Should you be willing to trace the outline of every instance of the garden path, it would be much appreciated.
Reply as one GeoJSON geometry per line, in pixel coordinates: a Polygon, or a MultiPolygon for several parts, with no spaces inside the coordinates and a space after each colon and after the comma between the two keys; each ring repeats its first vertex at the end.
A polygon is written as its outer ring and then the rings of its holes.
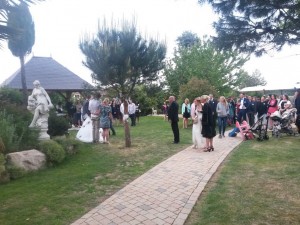
{"type": "Polygon", "coordinates": [[[98,225],[102,224],[109,225],[131,225],[136,224],[155,225],[164,224],[183,225],[196,202],[207,183],[220,165],[229,153],[243,141],[240,136],[233,138],[227,137],[228,132],[225,139],[214,138],[214,143],[215,151],[211,152],[205,152],[189,147],[159,164],[132,182],[73,223],[72,225],[98,225]]]}

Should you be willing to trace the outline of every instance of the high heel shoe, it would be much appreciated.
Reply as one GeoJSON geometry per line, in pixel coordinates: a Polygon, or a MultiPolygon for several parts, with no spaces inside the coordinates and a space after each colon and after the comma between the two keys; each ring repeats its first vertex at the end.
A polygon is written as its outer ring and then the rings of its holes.
{"type": "Polygon", "coordinates": [[[213,151],[214,151],[214,147],[210,147],[210,150],[213,151]]]}
{"type": "Polygon", "coordinates": [[[208,147],[202,151],[206,152],[210,152],[211,150],[211,148],[208,147]]]}

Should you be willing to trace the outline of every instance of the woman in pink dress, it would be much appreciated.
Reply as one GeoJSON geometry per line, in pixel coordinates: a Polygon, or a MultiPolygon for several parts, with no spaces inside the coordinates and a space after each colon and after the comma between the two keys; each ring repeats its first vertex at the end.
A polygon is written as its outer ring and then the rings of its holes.
{"type": "MultiPolygon", "coordinates": [[[[270,94],[270,98],[268,104],[268,116],[269,116],[273,113],[278,110],[278,102],[276,98],[276,95],[272,94],[271,96],[270,94]]],[[[269,129],[272,129],[273,125],[273,120],[272,122],[271,118],[269,118],[269,129]]]]}

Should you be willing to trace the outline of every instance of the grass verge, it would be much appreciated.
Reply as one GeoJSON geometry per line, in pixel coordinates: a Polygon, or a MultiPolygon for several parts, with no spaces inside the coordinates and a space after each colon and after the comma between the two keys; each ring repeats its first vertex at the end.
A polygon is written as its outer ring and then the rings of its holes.
{"type": "Polygon", "coordinates": [[[248,141],[239,146],[223,163],[205,189],[194,208],[185,225],[198,224],[222,224],[226,225],[241,224],[245,225],[249,224],[270,224],[274,225],[291,224],[300,224],[300,147],[300,139],[293,137],[284,137],[280,139],[272,139],[262,142],[252,141],[248,141]]]}

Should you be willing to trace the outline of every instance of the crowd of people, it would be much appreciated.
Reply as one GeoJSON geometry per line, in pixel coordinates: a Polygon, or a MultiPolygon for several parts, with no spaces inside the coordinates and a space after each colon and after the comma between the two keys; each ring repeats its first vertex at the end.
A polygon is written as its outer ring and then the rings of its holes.
{"type": "MultiPolygon", "coordinates": [[[[193,145],[194,148],[199,148],[202,143],[202,138],[205,138],[205,142],[202,148],[206,151],[214,151],[213,138],[217,135],[216,126],[218,124],[218,138],[225,138],[225,130],[228,125],[235,125],[238,120],[239,124],[246,120],[251,127],[255,124],[257,120],[263,116],[268,116],[277,111],[281,114],[292,108],[297,108],[297,115],[294,121],[300,134],[300,88],[290,99],[288,95],[284,94],[278,97],[274,94],[259,96],[248,96],[243,93],[240,93],[239,98],[230,97],[226,98],[222,95],[217,101],[212,94],[195,98],[192,104],[190,104],[189,99],[186,98],[183,103],[181,109],[183,129],[187,129],[190,119],[193,123],[192,133],[193,145]]],[[[180,140],[178,124],[179,120],[178,113],[179,108],[174,96],[169,96],[169,105],[165,102],[163,106],[164,119],[170,120],[174,138],[173,143],[179,143],[180,140]]],[[[273,122],[269,116],[268,129],[272,131],[273,122]]]]}
{"type": "MultiPolygon", "coordinates": [[[[77,137],[81,140],[85,142],[92,142],[97,143],[101,140],[102,143],[109,143],[110,129],[113,135],[117,135],[113,126],[123,124],[123,118],[124,114],[128,114],[131,121],[131,126],[136,126],[136,123],[139,122],[139,114],[140,116],[139,104],[136,105],[132,100],[127,100],[128,106],[128,112],[124,113],[124,102],[119,98],[113,98],[111,101],[107,98],[101,99],[101,94],[98,92],[92,95],[87,95],[83,101],[76,100],[74,105],[68,101],[66,104],[66,109],[69,119],[70,117],[74,127],[80,128],[77,137]]],[[[56,108],[58,114],[63,114],[64,112],[61,102],[59,102],[56,108]]]]}

